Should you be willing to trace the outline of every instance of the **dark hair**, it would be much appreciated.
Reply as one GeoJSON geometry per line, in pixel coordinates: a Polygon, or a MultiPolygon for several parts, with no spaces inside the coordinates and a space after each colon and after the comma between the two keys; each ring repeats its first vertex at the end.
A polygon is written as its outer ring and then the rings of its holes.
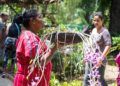
{"type": "Polygon", "coordinates": [[[14,17],[13,22],[13,23],[22,24],[23,22],[23,18],[22,14],[18,14],[14,17]]]}
{"type": "Polygon", "coordinates": [[[32,10],[28,10],[23,13],[23,26],[25,27],[29,27],[29,24],[30,18],[34,18],[38,16],[39,15],[40,15],[36,9],[30,9],[32,10]]]}
{"type": "Polygon", "coordinates": [[[15,23],[11,23],[13,24],[9,27],[8,36],[11,37],[18,38],[19,34],[20,36],[21,30],[21,26],[15,23]]]}
{"type": "Polygon", "coordinates": [[[23,21],[23,19],[22,14],[17,14],[14,18],[10,27],[9,26],[8,36],[11,37],[17,38],[20,34],[21,30],[21,25],[23,21]]]}
{"type": "Polygon", "coordinates": [[[102,21],[104,18],[102,14],[102,12],[96,12],[96,14],[95,12],[93,16],[98,16],[102,21]]]}

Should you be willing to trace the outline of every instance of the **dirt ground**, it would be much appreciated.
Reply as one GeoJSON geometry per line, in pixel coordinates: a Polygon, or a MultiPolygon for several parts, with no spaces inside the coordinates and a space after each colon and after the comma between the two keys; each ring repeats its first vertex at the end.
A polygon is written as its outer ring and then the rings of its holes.
{"type": "Polygon", "coordinates": [[[116,86],[116,80],[118,73],[118,68],[115,66],[106,65],[105,76],[106,81],[108,82],[109,86],[116,86]]]}

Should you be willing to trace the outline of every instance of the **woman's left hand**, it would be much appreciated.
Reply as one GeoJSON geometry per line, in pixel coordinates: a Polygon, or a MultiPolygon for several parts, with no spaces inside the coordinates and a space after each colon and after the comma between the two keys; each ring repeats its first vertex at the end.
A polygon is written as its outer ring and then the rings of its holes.
{"type": "Polygon", "coordinates": [[[99,58],[98,57],[96,67],[100,67],[102,64],[103,59],[99,58]]]}

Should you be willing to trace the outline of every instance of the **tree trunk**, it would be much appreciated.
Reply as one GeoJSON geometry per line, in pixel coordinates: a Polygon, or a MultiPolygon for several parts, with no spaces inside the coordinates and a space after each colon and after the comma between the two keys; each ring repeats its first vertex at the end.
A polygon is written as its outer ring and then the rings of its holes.
{"type": "Polygon", "coordinates": [[[111,4],[110,13],[110,25],[109,28],[111,29],[109,29],[112,36],[116,36],[120,35],[120,0],[112,0],[111,4]]]}

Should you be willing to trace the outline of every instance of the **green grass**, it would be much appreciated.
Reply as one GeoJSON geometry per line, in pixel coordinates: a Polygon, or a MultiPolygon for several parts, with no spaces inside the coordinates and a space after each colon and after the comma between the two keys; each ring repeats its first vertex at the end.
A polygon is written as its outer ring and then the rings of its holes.
{"type": "Polygon", "coordinates": [[[67,82],[63,82],[62,81],[61,86],[83,86],[82,83],[82,81],[78,80],[72,80],[74,81],[67,82]]]}

